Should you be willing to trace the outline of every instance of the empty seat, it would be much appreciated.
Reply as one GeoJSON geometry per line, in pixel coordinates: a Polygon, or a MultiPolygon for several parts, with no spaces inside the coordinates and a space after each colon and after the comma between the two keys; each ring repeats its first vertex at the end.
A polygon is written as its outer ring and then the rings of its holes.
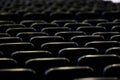
{"type": "Polygon", "coordinates": [[[0,20],[0,25],[5,24],[15,24],[15,22],[14,21],[10,21],[9,19],[9,21],[5,20],[0,20]]]}
{"type": "Polygon", "coordinates": [[[18,42],[22,42],[22,39],[18,37],[1,37],[0,39],[0,43],[7,43],[18,42]]]}
{"type": "Polygon", "coordinates": [[[18,67],[17,62],[17,61],[11,58],[0,58],[0,69],[5,68],[13,68],[18,67]]]}
{"type": "Polygon", "coordinates": [[[100,14],[93,12],[83,12],[85,13],[78,12],[77,14],[76,12],[76,17],[75,17],[78,21],[82,21],[86,19],[99,19],[100,18],[100,14]]]}
{"type": "Polygon", "coordinates": [[[75,36],[71,38],[71,41],[75,42],[79,44],[79,46],[84,46],[87,42],[94,41],[103,41],[104,39],[104,37],[99,35],[78,35],[80,36],[75,36]]]}
{"type": "Polygon", "coordinates": [[[4,32],[2,33],[7,32],[5,31],[9,28],[17,28],[26,27],[24,25],[18,24],[2,24],[4,25],[0,25],[0,32],[4,32]]]}
{"type": "Polygon", "coordinates": [[[120,45],[120,43],[117,41],[92,41],[85,44],[86,47],[94,47],[100,50],[98,51],[103,54],[104,54],[107,49],[113,47],[119,47],[120,45]]]}
{"type": "Polygon", "coordinates": [[[79,31],[60,31],[62,32],[57,32],[55,35],[55,36],[59,36],[63,37],[66,41],[70,41],[70,40],[73,36],[84,35],[85,35],[85,32],[79,31]]]}
{"type": "Polygon", "coordinates": [[[72,28],[70,29],[73,30],[73,31],[77,29],[78,27],[83,26],[91,26],[91,24],[87,23],[67,23],[63,26],[66,27],[72,28]]]}
{"type": "Polygon", "coordinates": [[[119,35],[120,33],[120,32],[116,32],[113,31],[109,32],[96,32],[91,35],[99,35],[103,36],[105,40],[110,40],[111,36],[115,35],[119,35]]]}
{"type": "Polygon", "coordinates": [[[65,67],[59,67],[51,68],[45,71],[45,78],[48,80],[73,80],[74,78],[85,77],[92,77],[94,74],[94,69],[90,68],[92,67],[84,66],[67,66],[65,67]]]}
{"type": "Polygon", "coordinates": [[[53,20],[65,20],[74,19],[74,15],[73,15],[69,13],[65,12],[60,11],[62,12],[54,12],[50,14],[50,18],[53,20]]]}
{"type": "Polygon", "coordinates": [[[0,19],[3,20],[12,20],[16,22],[17,22],[21,21],[22,17],[22,16],[12,13],[5,12],[1,12],[0,15],[0,19]]]}
{"type": "Polygon", "coordinates": [[[26,79],[31,80],[37,80],[36,77],[36,72],[34,70],[26,68],[8,68],[4,69],[0,69],[0,75],[1,75],[0,79],[5,80],[9,79],[12,80],[22,80],[26,79]]]}
{"type": "Polygon", "coordinates": [[[116,41],[120,41],[120,35],[115,35],[111,36],[110,40],[116,41]]]}
{"type": "Polygon", "coordinates": [[[44,32],[21,32],[19,33],[15,36],[19,37],[24,41],[30,41],[31,38],[37,36],[47,36],[48,34],[44,32]]]}
{"type": "Polygon", "coordinates": [[[0,44],[0,51],[4,53],[3,54],[7,57],[10,57],[11,53],[16,52],[14,51],[27,50],[33,50],[34,48],[33,44],[32,44],[28,42],[16,42],[14,43],[4,43],[0,44]]]}
{"type": "Polygon", "coordinates": [[[103,76],[110,77],[116,77],[120,78],[119,73],[120,75],[120,64],[119,63],[117,64],[112,64],[105,67],[103,72],[103,76]]]}
{"type": "Polygon", "coordinates": [[[52,52],[54,56],[57,56],[60,49],[73,47],[77,47],[79,45],[77,43],[73,42],[47,42],[49,43],[45,43],[41,45],[41,47],[43,50],[47,50],[52,52]]]}
{"type": "Polygon", "coordinates": [[[120,25],[120,22],[106,22],[104,23],[98,23],[97,26],[101,26],[105,27],[107,31],[111,31],[111,30],[113,26],[120,25]]]}
{"type": "Polygon", "coordinates": [[[87,55],[83,56],[78,59],[78,65],[81,66],[89,66],[93,68],[95,73],[97,73],[94,75],[98,76],[102,76],[103,69],[108,65],[118,63],[120,63],[120,58],[118,55],[114,55],[110,54],[112,55],[108,54],[110,55],[105,54],[107,55],[104,54],[102,55],[87,55]]]}
{"type": "Polygon", "coordinates": [[[37,30],[35,31],[41,31],[42,28],[49,27],[58,27],[59,25],[55,23],[35,23],[30,26],[33,27],[35,29],[37,30]]]}
{"type": "Polygon", "coordinates": [[[112,47],[108,49],[107,49],[105,53],[108,54],[115,54],[120,55],[120,47],[112,47]]]}
{"type": "Polygon", "coordinates": [[[105,19],[87,19],[82,22],[84,23],[89,23],[93,26],[95,26],[99,23],[105,22],[109,22],[105,19]]]}
{"type": "MultiPolygon", "coordinates": [[[[28,12],[27,10],[25,11],[20,11],[26,14],[23,15],[23,16],[25,20],[44,20],[49,21],[49,18],[51,20],[49,16],[44,14],[42,14],[39,12],[28,12]]],[[[40,10],[40,7],[39,8],[40,10]]]]}
{"type": "Polygon", "coordinates": [[[44,28],[40,31],[48,33],[49,35],[53,35],[58,32],[65,31],[70,31],[71,29],[67,27],[48,27],[44,28]]]}
{"type": "Polygon", "coordinates": [[[90,55],[98,54],[98,50],[96,48],[88,47],[74,47],[72,48],[64,48],[59,51],[58,56],[61,57],[65,57],[69,59],[72,65],[76,65],[77,63],[78,58],[84,55],[87,55],[92,54],[90,55]]]}
{"type": "Polygon", "coordinates": [[[27,27],[32,27],[30,26],[34,23],[45,23],[45,21],[41,20],[24,20],[19,23],[22,24],[26,26],[27,27]]]}
{"type": "Polygon", "coordinates": [[[64,40],[64,38],[59,36],[34,36],[36,37],[32,37],[30,40],[31,43],[33,43],[36,49],[40,49],[42,44],[49,42],[63,42],[64,40]]]}
{"type": "Polygon", "coordinates": [[[83,27],[79,27],[75,30],[80,31],[82,31],[86,33],[91,35],[92,33],[97,32],[104,32],[106,30],[105,27],[99,26],[81,26],[83,27]]]}
{"type": "Polygon", "coordinates": [[[87,78],[77,78],[73,80],[120,80],[116,77],[91,77],[87,78]]]}
{"type": "Polygon", "coordinates": [[[7,33],[0,33],[0,37],[9,37],[11,36],[7,33]]]}
{"type": "Polygon", "coordinates": [[[111,31],[116,31],[117,32],[118,31],[119,33],[120,29],[120,26],[118,25],[114,26],[111,28],[111,31]]]}
{"type": "Polygon", "coordinates": [[[12,53],[11,56],[11,57],[17,61],[18,62],[18,66],[19,65],[22,67],[24,67],[25,63],[28,59],[37,58],[42,58],[47,57],[45,58],[53,56],[52,55],[52,53],[48,51],[42,50],[30,50],[28,51],[17,51],[12,53]]]}
{"type": "Polygon", "coordinates": [[[104,13],[103,11],[102,18],[107,19],[110,21],[112,21],[117,18],[119,18],[120,14],[120,12],[118,11],[105,11],[104,13]]]}
{"type": "Polygon", "coordinates": [[[10,28],[5,31],[12,36],[17,36],[18,33],[23,32],[35,32],[35,29],[31,28],[10,28]]]}
{"type": "Polygon", "coordinates": [[[63,57],[60,58],[56,57],[52,57],[50,58],[36,58],[30,59],[26,61],[26,67],[30,68],[36,71],[37,73],[38,80],[39,79],[43,79],[44,75],[44,72],[48,69],[54,67],[68,66],[69,64],[69,60],[66,58],[61,58],[63,57]]]}
{"type": "MultiPolygon", "coordinates": [[[[54,20],[50,23],[56,23],[57,24],[61,27],[62,27],[67,23],[78,23],[74,20],[54,20]]],[[[60,17],[61,17],[61,16],[60,15],[60,17]]]]}

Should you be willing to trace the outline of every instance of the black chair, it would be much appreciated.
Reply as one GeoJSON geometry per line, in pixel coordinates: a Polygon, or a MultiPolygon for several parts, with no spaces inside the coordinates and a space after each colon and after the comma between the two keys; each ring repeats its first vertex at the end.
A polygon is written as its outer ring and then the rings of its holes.
{"type": "Polygon", "coordinates": [[[16,51],[27,50],[33,50],[34,48],[33,44],[32,44],[28,42],[16,42],[14,43],[4,43],[0,44],[0,51],[4,53],[2,54],[6,56],[4,57],[10,57],[11,54],[16,51]]]}
{"type": "Polygon", "coordinates": [[[77,63],[78,58],[84,55],[87,55],[92,54],[90,55],[98,54],[99,51],[95,48],[89,47],[74,47],[70,48],[64,48],[59,51],[58,56],[61,57],[65,57],[69,59],[71,64],[74,65],[78,64],[77,63]]]}
{"type": "Polygon", "coordinates": [[[0,20],[11,20],[17,23],[22,20],[22,16],[18,15],[19,14],[5,12],[1,12],[0,15],[0,20]]]}
{"type": "Polygon", "coordinates": [[[34,70],[26,68],[7,68],[3,69],[0,69],[0,75],[1,75],[0,79],[3,80],[11,79],[12,80],[21,80],[25,79],[32,80],[37,80],[36,76],[36,72],[34,70]]]}
{"type": "Polygon", "coordinates": [[[18,37],[1,37],[0,39],[0,43],[9,43],[18,42],[22,42],[22,39],[18,37]]]}
{"type": "Polygon", "coordinates": [[[111,36],[115,35],[119,35],[120,33],[120,32],[117,32],[112,31],[108,32],[96,32],[91,35],[99,35],[103,36],[105,40],[110,40],[111,36]]]}
{"type": "Polygon", "coordinates": [[[97,26],[101,26],[105,27],[107,31],[111,31],[111,30],[113,26],[120,25],[120,22],[106,22],[104,23],[98,23],[97,26]]]}
{"type": "Polygon", "coordinates": [[[15,36],[19,37],[24,41],[25,41],[29,42],[32,37],[39,36],[48,36],[48,34],[44,32],[21,32],[19,33],[15,36]]]}
{"type": "Polygon", "coordinates": [[[13,68],[18,67],[18,65],[17,61],[11,58],[2,58],[4,57],[0,58],[0,69],[7,68],[13,68]]]}
{"type": "Polygon", "coordinates": [[[75,30],[80,31],[82,31],[89,35],[93,34],[95,32],[105,32],[106,31],[105,27],[99,26],[83,26],[79,27],[75,30]]]}
{"type": "MultiPolygon", "coordinates": [[[[49,16],[50,15],[43,14],[40,12],[29,12],[26,10],[22,10],[17,13],[23,13],[23,16],[25,20],[41,20],[50,21],[51,20],[49,16]]],[[[37,2],[36,1],[36,3],[37,3],[37,2]]],[[[40,10],[40,7],[39,8],[40,10]]]]}
{"type": "Polygon", "coordinates": [[[84,23],[88,23],[92,25],[92,26],[96,26],[98,23],[109,22],[105,19],[86,19],[82,22],[84,23]]]}
{"type": "Polygon", "coordinates": [[[43,58],[47,57],[45,58],[52,57],[52,53],[48,51],[42,50],[29,50],[27,51],[16,51],[11,54],[11,57],[17,61],[18,62],[18,66],[19,65],[22,67],[24,67],[25,63],[28,59],[37,58],[43,58]]]}
{"type": "Polygon", "coordinates": [[[76,13],[76,18],[75,16],[76,20],[81,21],[85,20],[86,19],[99,19],[101,15],[97,13],[93,12],[85,12],[83,13],[80,12],[76,13]]]}
{"type": "Polygon", "coordinates": [[[119,73],[120,75],[120,64],[119,63],[117,64],[112,64],[105,67],[103,72],[103,76],[108,77],[116,77],[120,78],[119,73]]]}
{"type": "Polygon", "coordinates": [[[8,20],[0,20],[0,25],[5,24],[15,24],[15,22],[10,20],[6,21],[8,20]]]}
{"type": "Polygon", "coordinates": [[[34,23],[30,26],[33,27],[35,29],[37,30],[35,31],[41,31],[43,29],[41,28],[50,27],[59,27],[59,25],[55,23],[34,23]]]}
{"type": "Polygon", "coordinates": [[[110,40],[113,41],[120,41],[120,35],[114,35],[110,37],[110,40]]]}
{"type": "Polygon", "coordinates": [[[0,37],[9,37],[11,36],[7,33],[0,33],[0,37]]]}
{"type": "Polygon", "coordinates": [[[58,56],[59,49],[60,50],[64,48],[77,47],[78,47],[78,44],[74,42],[47,42],[49,43],[45,43],[41,45],[41,49],[46,50],[47,50],[53,53],[54,56],[58,56]]]}
{"type": "MultiPolygon", "coordinates": [[[[54,20],[50,23],[55,23],[59,25],[61,27],[62,27],[67,23],[77,23],[77,21],[73,20],[54,20]]],[[[64,16],[65,16],[65,15],[64,14],[64,16]]],[[[61,17],[61,16],[60,15],[60,17],[61,17]]]]}
{"type": "Polygon", "coordinates": [[[83,26],[91,26],[91,24],[87,23],[67,23],[63,26],[66,27],[72,28],[70,29],[73,30],[73,31],[77,29],[78,27],[83,26]]]}
{"type": "Polygon", "coordinates": [[[95,73],[95,76],[100,76],[98,77],[102,76],[103,70],[105,67],[111,64],[120,63],[120,57],[117,55],[110,54],[112,55],[108,54],[110,55],[106,54],[107,55],[104,54],[102,55],[87,55],[83,56],[78,59],[78,65],[81,66],[89,66],[93,68],[95,73]]]}
{"type": "Polygon", "coordinates": [[[2,33],[6,32],[7,29],[12,28],[22,28],[26,26],[19,24],[3,24],[1,25],[0,26],[0,32],[4,32],[2,33]]]}
{"type": "Polygon", "coordinates": [[[48,69],[54,67],[68,66],[69,64],[69,59],[65,58],[60,57],[62,58],[56,57],[52,57],[50,58],[35,58],[27,60],[25,64],[26,66],[27,67],[32,69],[36,71],[37,75],[37,78],[40,79],[44,79],[44,72],[48,69]]]}
{"type": "Polygon", "coordinates": [[[77,79],[77,78],[73,80],[119,80],[117,77],[90,77],[88,78],[79,78],[77,79]]]}
{"type": "Polygon", "coordinates": [[[56,36],[60,36],[64,38],[66,42],[67,41],[71,41],[70,40],[73,36],[84,35],[85,35],[85,33],[81,31],[60,31],[62,32],[58,32],[54,35],[56,36]]]}
{"type": "Polygon", "coordinates": [[[78,35],[80,36],[75,36],[71,38],[71,41],[75,42],[79,44],[79,46],[84,46],[87,42],[94,41],[104,41],[104,37],[100,35],[78,35]]]}
{"type": "Polygon", "coordinates": [[[44,28],[40,31],[44,32],[48,33],[48,34],[53,36],[54,34],[55,36],[55,33],[63,31],[70,31],[71,29],[67,27],[48,27],[44,28]]]}
{"type": "Polygon", "coordinates": [[[31,43],[33,43],[36,49],[40,49],[42,44],[49,42],[63,42],[64,40],[64,38],[60,36],[34,36],[36,37],[32,37],[30,40],[31,43]]]}
{"type": "Polygon", "coordinates": [[[19,23],[25,25],[25,27],[32,27],[30,26],[34,23],[45,23],[45,21],[41,20],[23,20],[19,23]]]}
{"type": "Polygon", "coordinates": [[[60,11],[62,12],[54,12],[50,14],[50,18],[53,20],[70,20],[74,19],[74,15],[70,14],[71,13],[64,12],[60,11]]]}
{"type": "Polygon", "coordinates": [[[108,49],[107,49],[105,53],[108,54],[115,54],[120,55],[119,53],[120,51],[120,47],[112,47],[108,49]]]}
{"type": "Polygon", "coordinates": [[[110,21],[112,21],[116,19],[117,18],[119,18],[120,14],[120,12],[118,11],[108,11],[110,12],[107,11],[103,12],[102,17],[102,18],[107,19],[110,21]]]}
{"type": "Polygon", "coordinates": [[[15,36],[13,37],[17,36],[18,33],[23,32],[35,32],[35,29],[31,28],[10,28],[5,31],[12,36],[15,36]]]}
{"type": "Polygon", "coordinates": [[[86,47],[94,47],[98,49],[100,53],[104,54],[107,49],[113,47],[119,47],[120,45],[120,43],[117,41],[92,41],[85,44],[86,47]]]}
{"type": "Polygon", "coordinates": [[[114,26],[111,28],[111,31],[116,31],[117,32],[118,31],[119,33],[120,29],[120,26],[118,25],[114,26]]]}
{"type": "Polygon", "coordinates": [[[46,70],[44,74],[45,74],[45,78],[48,80],[73,80],[74,78],[85,77],[90,77],[94,76],[94,69],[90,68],[92,67],[84,66],[67,66],[63,67],[59,67],[51,68],[47,70],[46,70]]]}

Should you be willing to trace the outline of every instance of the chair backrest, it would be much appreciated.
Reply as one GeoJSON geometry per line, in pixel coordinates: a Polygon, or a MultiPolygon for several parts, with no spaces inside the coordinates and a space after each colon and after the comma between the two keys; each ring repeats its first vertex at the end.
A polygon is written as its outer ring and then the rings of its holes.
{"type": "Polygon", "coordinates": [[[0,39],[0,43],[9,43],[18,42],[22,42],[22,39],[18,37],[1,37],[0,39]]]}
{"type": "Polygon", "coordinates": [[[13,68],[18,67],[18,64],[16,60],[11,58],[0,58],[0,69],[7,68],[13,68]]]}
{"type": "Polygon", "coordinates": [[[96,41],[104,41],[104,37],[99,35],[78,35],[80,36],[75,36],[71,38],[71,41],[75,42],[79,44],[79,46],[84,46],[87,42],[96,41]]]}
{"type": "Polygon", "coordinates": [[[41,28],[50,27],[59,27],[59,25],[55,23],[34,23],[30,26],[32,27],[37,31],[41,31],[43,29],[41,28]]]}
{"type": "Polygon", "coordinates": [[[16,42],[14,43],[4,43],[0,44],[0,51],[4,53],[2,54],[7,57],[10,57],[11,54],[16,51],[27,50],[33,50],[34,48],[33,44],[28,42],[16,42]]]}
{"type": "Polygon", "coordinates": [[[118,63],[120,63],[120,57],[118,55],[114,55],[110,54],[112,55],[108,55],[102,54],[104,55],[87,55],[83,56],[78,59],[78,65],[80,66],[84,66],[82,65],[87,66],[88,66],[92,67],[95,71],[97,76],[102,76],[103,69],[108,65],[118,63]]]}
{"type": "Polygon", "coordinates": [[[3,80],[9,80],[7,79],[14,80],[25,80],[23,79],[32,80],[36,80],[36,72],[34,70],[26,68],[8,68],[4,69],[0,69],[0,76],[1,74],[0,79],[3,80]]]}
{"type": "Polygon", "coordinates": [[[108,32],[96,32],[92,34],[95,35],[99,35],[103,36],[105,40],[112,40],[110,38],[115,35],[119,35],[120,33],[120,32],[117,32],[112,31],[108,32]]]}
{"type": "Polygon", "coordinates": [[[77,47],[78,47],[78,44],[74,42],[47,42],[49,43],[45,43],[41,45],[41,49],[51,51],[55,57],[56,55],[57,57],[59,50],[60,50],[64,48],[77,47]]]}
{"type": "Polygon", "coordinates": [[[78,64],[77,63],[78,58],[84,55],[92,54],[90,55],[92,55],[100,53],[99,52],[96,48],[90,47],[74,47],[70,48],[64,48],[59,51],[58,56],[63,57],[65,57],[69,59],[71,64],[74,65],[78,64]]]}
{"type": "Polygon", "coordinates": [[[19,66],[24,67],[25,66],[25,62],[30,59],[35,58],[45,58],[52,57],[52,53],[48,51],[42,50],[30,50],[28,51],[17,51],[12,53],[11,56],[11,57],[17,61],[19,66]]]}
{"type": "Polygon", "coordinates": [[[35,32],[35,29],[33,28],[10,28],[5,31],[12,36],[17,36],[18,33],[23,32],[35,32]]]}
{"type": "Polygon", "coordinates": [[[117,64],[112,64],[105,67],[103,72],[103,76],[110,77],[116,77],[120,78],[119,74],[120,76],[120,64],[119,63],[117,64]]]}
{"type": "Polygon", "coordinates": [[[74,31],[79,27],[82,26],[91,26],[91,24],[87,23],[67,23],[63,26],[66,27],[72,28],[70,29],[74,31]]]}
{"type": "Polygon", "coordinates": [[[79,31],[60,31],[62,32],[58,32],[54,35],[56,36],[60,36],[64,38],[66,42],[67,41],[71,41],[70,40],[73,36],[84,35],[85,35],[85,32],[79,31]]]}
{"type": "Polygon", "coordinates": [[[79,27],[75,30],[80,31],[82,31],[89,35],[93,34],[95,32],[102,32],[106,31],[105,27],[101,26],[83,26],[79,27]]]}
{"type": "Polygon", "coordinates": [[[43,32],[49,33],[48,34],[53,36],[54,34],[55,36],[55,33],[63,31],[70,31],[71,29],[67,27],[46,27],[41,30],[43,32]]]}
{"type": "Polygon", "coordinates": [[[64,42],[64,38],[60,36],[34,36],[36,37],[32,37],[30,40],[31,43],[33,43],[36,49],[40,49],[42,45],[42,44],[50,42],[64,42]]]}
{"type": "Polygon", "coordinates": [[[2,33],[6,32],[7,29],[12,28],[22,28],[26,26],[19,24],[2,24],[4,25],[0,25],[0,32],[4,32],[2,33]]]}
{"type": "Polygon", "coordinates": [[[76,80],[119,80],[119,78],[115,77],[92,77],[90,78],[83,78],[73,79],[76,80]]]}
{"type": "Polygon", "coordinates": [[[22,38],[23,41],[30,41],[31,38],[37,36],[47,36],[48,34],[44,32],[21,32],[19,33],[15,36],[22,38]]]}
{"type": "Polygon", "coordinates": [[[48,69],[54,67],[68,66],[70,65],[70,63],[69,59],[61,57],[60,58],[58,57],[52,57],[50,58],[35,58],[27,60],[25,64],[26,66],[27,67],[32,69],[36,71],[37,73],[37,78],[39,79],[43,79],[44,75],[44,72],[48,69]]]}
{"type": "Polygon", "coordinates": [[[94,69],[90,68],[92,67],[84,66],[66,66],[64,67],[59,67],[51,68],[45,71],[45,75],[44,73],[46,79],[49,80],[73,80],[74,78],[85,77],[92,77],[94,74],[94,69]]]}
{"type": "Polygon", "coordinates": [[[117,41],[92,41],[85,44],[86,47],[94,47],[100,50],[98,51],[101,53],[105,53],[105,52],[108,48],[115,47],[119,47],[120,45],[120,43],[117,41]]]}

